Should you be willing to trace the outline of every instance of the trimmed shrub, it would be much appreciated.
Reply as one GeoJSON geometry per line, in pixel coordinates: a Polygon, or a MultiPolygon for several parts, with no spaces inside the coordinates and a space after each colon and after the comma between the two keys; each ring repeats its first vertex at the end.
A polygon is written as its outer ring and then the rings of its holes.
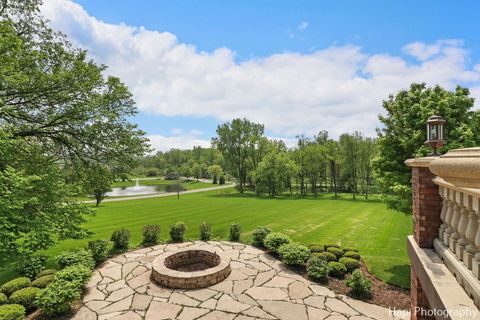
{"type": "Polygon", "coordinates": [[[350,292],[353,296],[366,298],[371,297],[372,293],[372,281],[367,277],[359,270],[355,270],[346,281],[346,285],[351,288],[351,292],[350,292]]]}
{"type": "Polygon", "coordinates": [[[222,175],[219,179],[219,185],[224,185],[225,183],[225,177],[223,176],[222,175]]]}
{"type": "Polygon", "coordinates": [[[340,245],[336,244],[326,244],[324,245],[324,249],[326,252],[328,248],[340,248],[340,245]]]}
{"type": "Polygon", "coordinates": [[[211,237],[211,225],[206,222],[202,222],[199,229],[200,231],[200,240],[205,241],[209,241],[211,237]]]}
{"type": "Polygon", "coordinates": [[[88,249],[91,253],[96,265],[98,265],[105,261],[108,255],[108,242],[104,240],[92,240],[94,241],[89,241],[87,247],[88,249]]]}
{"type": "Polygon", "coordinates": [[[48,316],[64,313],[70,310],[72,302],[81,298],[81,288],[79,288],[77,283],[65,281],[55,280],[39,293],[36,300],[36,305],[48,316]]]}
{"type": "Polygon", "coordinates": [[[324,252],[325,250],[323,245],[312,244],[308,246],[311,252],[314,253],[324,252]]]}
{"type": "Polygon", "coordinates": [[[16,291],[30,286],[31,282],[30,278],[24,277],[21,277],[14,279],[4,284],[0,287],[0,291],[4,293],[5,295],[9,296],[14,292],[16,291]]]}
{"type": "Polygon", "coordinates": [[[149,246],[158,244],[159,234],[160,236],[160,226],[155,224],[151,224],[149,225],[145,225],[142,230],[143,239],[142,244],[145,246],[149,246]]]}
{"type": "Polygon", "coordinates": [[[264,245],[264,240],[267,235],[271,233],[272,230],[268,227],[264,226],[259,226],[261,227],[257,227],[252,233],[253,241],[253,245],[257,246],[258,247],[263,247],[264,245]]]}
{"type": "Polygon", "coordinates": [[[351,258],[346,257],[342,257],[339,261],[340,263],[344,264],[347,270],[347,272],[351,272],[356,269],[360,267],[360,265],[359,261],[356,260],[351,258]]]}
{"type": "Polygon", "coordinates": [[[343,256],[349,258],[351,258],[356,260],[360,260],[361,257],[359,253],[354,251],[346,251],[343,256]]]}
{"type": "Polygon", "coordinates": [[[348,247],[344,247],[343,250],[344,252],[351,251],[358,252],[358,250],[354,248],[348,247]]]}
{"type": "Polygon", "coordinates": [[[75,265],[69,266],[60,271],[55,274],[54,278],[54,282],[60,281],[63,282],[70,282],[76,284],[78,288],[82,288],[84,284],[87,283],[91,276],[91,269],[83,265],[77,264],[79,265],[75,265]]]}
{"type": "Polygon", "coordinates": [[[62,252],[62,253],[55,257],[55,261],[60,267],[62,269],[68,266],[77,265],[81,265],[85,266],[91,270],[94,268],[95,264],[92,254],[89,250],[78,248],[76,248],[71,250],[62,252]]]}
{"type": "Polygon", "coordinates": [[[241,229],[240,225],[237,223],[232,223],[230,227],[229,238],[230,242],[231,241],[237,242],[240,241],[240,237],[241,229]]]}
{"type": "Polygon", "coordinates": [[[340,249],[335,247],[328,247],[326,251],[334,254],[336,257],[338,259],[342,257],[344,253],[343,250],[340,249]]]}
{"type": "Polygon", "coordinates": [[[7,303],[8,298],[7,297],[4,293],[0,293],[0,305],[2,305],[6,303],[7,303]]]}
{"type": "Polygon", "coordinates": [[[31,286],[34,287],[40,288],[44,288],[54,280],[54,275],[44,275],[46,276],[39,277],[33,281],[32,280],[31,286]]]}
{"type": "Polygon", "coordinates": [[[3,320],[23,320],[25,316],[26,312],[26,310],[23,306],[16,304],[6,304],[0,306],[0,319],[3,320]]]}
{"type": "Polygon", "coordinates": [[[35,255],[33,256],[28,256],[23,258],[22,260],[21,269],[21,273],[31,279],[35,279],[38,273],[39,273],[44,269],[48,259],[47,255],[35,255]]]}
{"type": "Polygon", "coordinates": [[[337,278],[343,278],[345,274],[347,271],[346,267],[341,263],[332,261],[333,262],[328,262],[328,266],[330,270],[330,275],[337,278]]]}
{"type": "Polygon", "coordinates": [[[316,253],[312,254],[312,256],[317,258],[322,259],[328,262],[334,261],[338,261],[337,260],[336,256],[332,253],[328,252],[318,252],[320,253],[316,253]]]}
{"type": "Polygon", "coordinates": [[[310,278],[316,281],[318,281],[324,283],[328,282],[328,276],[330,272],[330,269],[327,264],[327,261],[323,259],[316,257],[317,256],[312,256],[309,261],[308,264],[307,269],[307,273],[310,278]]]}
{"type": "Polygon", "coordinates": [[[169,233],[171,241],[174,242],[183,242],[184,240],[184,236],[186,229],[186,227],[184,223],[182,222],[177,222],[174,224],[170,225],[169,229],[169,233]]]}
{"type": "Polygon", "coordinates": [[[283,245],[279,247],[278,252],[283,262],[288,265],[296,265],[304,263],[307,261],[310,255],[310,250],[306,246],[296,243],[289,243],[283,245]]]}
{"type": "Polygon", "coordinates": [[[41,272],[37,275],[37,279],[44,276],[48,275],[52,275],[56,273],[57,271],[58,270],[51,268],[53,269],[46,269],[41,272]]]}
{"type": "Polygon", "coordinates": [[[286,235],[282,233],[274,232],[267,235],[264,240],[264,244],[266,248],[272,251],[277,252],[278,248],[283,245],[291,242],[290,238],[286,235]]]}
{"type": "Polygon", "coordinates": [[[111,240],[113,243],[113,249],[116,251],[127,251],[128,249],[130,237],[130,231],[127,229],[123,229],[123,228],[114,231],[111,236],[111,240]]]}
{"type": "Polygon", "coordinates": [[[41,290],[41,289],[33,287],[28,287],[15,291],[9,298],[9,303],[14,304],[18,304],[24,306],[27,311],[30,311],[36,308],[36,303],[35,305],[36,298],[41,290]]]}

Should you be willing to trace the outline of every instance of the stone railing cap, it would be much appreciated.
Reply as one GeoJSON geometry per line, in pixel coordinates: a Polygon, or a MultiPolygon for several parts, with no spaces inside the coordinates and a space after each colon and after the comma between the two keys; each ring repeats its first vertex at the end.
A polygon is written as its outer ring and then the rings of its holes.
{"type": "Polygon", "coordinates": [[[439,157],[422,157],[418,158],[414,158],[408,159],[404,162],[407,166],[412,167],[429,167],[431,162],[438,158],[439,157]]]}
{"type": "Polygon", "coordinates": [[[436,158],[435,160],[430,163],[429,167],[431,172],[457,187],[472,188],[480,189],[480,148],[466,148],[464,149],[455,149],[449,150],[446,154],[436,158]]]}

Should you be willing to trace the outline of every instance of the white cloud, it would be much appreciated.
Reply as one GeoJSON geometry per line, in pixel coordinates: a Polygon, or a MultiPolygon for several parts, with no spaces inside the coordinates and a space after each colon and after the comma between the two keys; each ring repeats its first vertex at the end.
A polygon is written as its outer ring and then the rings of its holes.
{"type": "Polygon", "coordinates": [[[309,24],[309,22],[305,21],[303,21],[298,25],[297,29],[300,30],[304,30],[308,28],[309,24]]]}
{"type": "Polygon", "coordinates": [[[157,151],[167,151],[173,148],[182,150],[191,149],[195,146],[210,147],[210,141],[208,140],[202,139],[194,135],[177,135],[173,136],[153,135],[148,135],[147,137],[150,141],[151,147],[157,151]]]}
{"type": "MultiPolygon", "coordinates": [[[[219,48],[212,52],[201,52],[192,45],[179,42],[173,34],[120,24],[107,24],[89,15],[81,6],[67,0],[48,0],[42,11],[52,22],[53,27],[66,33],[74,43],[89,50],[89,54],[99,62],[109,66],[109,72],[120,77],[130,88],[141,110],[155,114],[173,116],[210,116],[222,121],[228,121],[235,117],[246,117],[254,121],[264,123],[273,136],[293,136],[297,134],[311,135],[322,129],[327,129],[334,138],[344,132],[359,130],[368,135],[375,135],[375,127],[379,125],[377,115],[382,112],[381,100],[414,82],[426,82],[430,85],[439,84],[452,90],[458,82],[477,88],[471,91],[478,96],[480,84],[480,67],[469,67],[469,53],[458,40],[445,40],[430,44],[417,42],[404,46],[403,52],[413,57],[415,62],[407,61],[403,57],[386,54],[368,54],[354,46],[332,46],[306,54],[284,52],[261,58],[255,58],[239,63],[235,61],[235,53],[227,48],[219,48]]],[[[173,137],[151,136],[155,144],[161,142],[168,146],[191,145],[196,138],[201,143],[207,143],[193,134],[178,135],[173,137]]]]}

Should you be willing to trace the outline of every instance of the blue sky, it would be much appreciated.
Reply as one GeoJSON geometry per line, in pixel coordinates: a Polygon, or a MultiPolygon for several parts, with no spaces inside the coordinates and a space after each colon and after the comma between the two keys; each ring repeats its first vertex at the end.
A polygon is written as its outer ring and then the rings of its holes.
{"type": "Polygon", "coordinates": [[[52,26],[65,32],[75,44],[88,49],[94,59],[110,66],[110,72],[121,77],[133,91],[141,113],[134,119],[152,138],[152,142],[159,151],[173,147],[190,147],[194,141],[205,146],[214,134],[217,124],[237,116],[243,116],[266,124],[267,134],[272,137],[282,137],[289,141],[297,134],[312,134],[322,129],[328,129],[333,137],[356,129],[372,136],[378,123],[377,115],[382,112],[381,101],[413,81],[426,81],[429,85],[440,84],[450,89],[459,84],[470,87],[474,96],[480,96],[480,40],[478,36],[480,3],[473,1],[207,1],[176,1],[78,0],[73,3],[68,0],[46,0],[44,14],[52,20],[52,26]]]}

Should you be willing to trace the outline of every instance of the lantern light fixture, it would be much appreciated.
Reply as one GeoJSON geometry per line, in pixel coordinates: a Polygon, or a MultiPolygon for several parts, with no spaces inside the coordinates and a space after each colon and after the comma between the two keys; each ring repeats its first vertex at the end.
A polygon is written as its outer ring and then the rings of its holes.
{"type": "Polygon", "coordinates": [[[441,147],[445,144],[444,135],[444,124],[447,122],[440,116],[434,115],[429,117],[427,121],[427,141],[424,143],[433,149],[433,152],[428,156],[441,156],[436,150],[441,147]]]}

